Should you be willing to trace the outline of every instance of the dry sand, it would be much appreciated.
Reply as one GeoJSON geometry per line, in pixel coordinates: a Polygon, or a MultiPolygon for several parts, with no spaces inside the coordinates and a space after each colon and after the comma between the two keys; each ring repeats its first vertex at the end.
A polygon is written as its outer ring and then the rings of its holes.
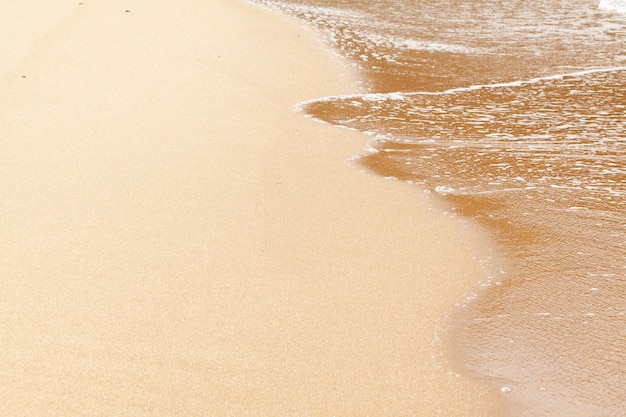
{"type": "Polygon", "coordinates": [[[473,381],[453,376],[433,365],[435,327],[440,319],[484,276],[466,245],[457,221],[428,210],[409,186],[359,172],[344,161],[364,148],[363,136],[311,122],[292,110],[296,102],[324,95],[350,92],[349,71],[318,44],[313,34],[282,16],[231,0],[166,0],[90,1],[68,8],[67,1],[56,0],[62,13],[49,16],[35,40],[17,47],[0,78],[0,220],[0,416],[488,416],[498,412],[494,396],[473,381]]]}

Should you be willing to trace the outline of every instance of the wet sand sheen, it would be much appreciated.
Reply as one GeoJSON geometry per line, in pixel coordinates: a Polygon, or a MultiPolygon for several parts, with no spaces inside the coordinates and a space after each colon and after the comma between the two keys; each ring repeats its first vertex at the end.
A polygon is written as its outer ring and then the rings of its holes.
{"type": "Polygon", "coordinates": [[[357,172],[343,162],[365,145],[360,135],[314,124],[291,110],[295,103],[313,97],[347,92],[348,70],[321,48],[310,33],[281,16],[233,1],[135,1],[85,2],[34,47],[14,69],[0,78],[3,164],[0,168],[2,259],[0,263],[0,396],[0,414],[39,416],[96,415],[152,416],[385,415],[497,416],[500,409],[492,394],[472,380],[454,377],[434,366],[432,344],[439,319],[484,276],[456,221],[427,209],[408,186],[357,172]]]}

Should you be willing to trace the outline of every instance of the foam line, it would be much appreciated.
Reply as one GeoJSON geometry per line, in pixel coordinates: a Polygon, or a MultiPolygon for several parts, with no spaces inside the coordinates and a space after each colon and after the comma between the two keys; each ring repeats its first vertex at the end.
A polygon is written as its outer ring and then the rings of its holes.
{"type": "Polygon", "coordinates": [[[355,94],[330,96],[303,101],[298,104],[297,109],[303,109],[308,105],[315,103],[352,99],[360,99],[366,101],[404,100],[411,96],[420,95],[435,95],[452,94],[489,88],[518,87],[526,85],[535,84],[543,81],[556,80],[562,79],[568,77],[581,77],[587,75],[598,73],[626,71],[626,66],[618,66],[620,67],[598,68],[590,69],[569,73],[558,74],[534,78],[527,80],[521,80],[503,83],[476,85],[465,87],[459,87],[438,92],[403,92],[355,94]]]}

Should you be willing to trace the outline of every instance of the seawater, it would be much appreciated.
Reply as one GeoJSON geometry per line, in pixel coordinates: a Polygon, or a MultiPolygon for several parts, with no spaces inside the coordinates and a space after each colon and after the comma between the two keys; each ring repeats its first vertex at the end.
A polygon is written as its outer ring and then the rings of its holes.
{"type": "Polygon", "coordinates": [[[414,183],[443,199],[456,214],[481,222],[497,242],[503,260],[491,272],[491,278],[460,306],[451,336],[458,349],[457,371],[483,378],[510,399],[512,416],[593,416],[622,417],[626,411],[626,0],[291,0],[287,1],[257,0],[306,21],[323,31],[335,50],[351,60],[365,77],[362,94],[319,98],[300,104],[309,116],[325,122],[362,131],[371,136],[369,151],[359,161],[366,167],[382,175],[414,183]]]}

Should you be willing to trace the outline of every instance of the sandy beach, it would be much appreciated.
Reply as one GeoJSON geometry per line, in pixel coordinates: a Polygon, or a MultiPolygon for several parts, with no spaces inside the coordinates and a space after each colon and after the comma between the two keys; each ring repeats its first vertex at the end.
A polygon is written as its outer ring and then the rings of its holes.
{"type": "MultiPolygon", "coordinates": [[[[0,415],[14,416],[494,416],[501,411],[495,395],[476,382],[436,367],[433,358],[443,348],[433,345],[437,324],[485,276],[457,221],[428,208],[411,186],[360,172],[346,160],[364,151],[364,136],[312,122],[293,109],[302,100],[354,91],[354,73],[320,44],[313,32],[280,15],[235,0],[139,1],[56,1],[36,33],[15,48],[0,74],[0,157],[0,415]]],[[[2,14],[1,20],[23,19],[29,28],[28,14],[2,14]]]]}

